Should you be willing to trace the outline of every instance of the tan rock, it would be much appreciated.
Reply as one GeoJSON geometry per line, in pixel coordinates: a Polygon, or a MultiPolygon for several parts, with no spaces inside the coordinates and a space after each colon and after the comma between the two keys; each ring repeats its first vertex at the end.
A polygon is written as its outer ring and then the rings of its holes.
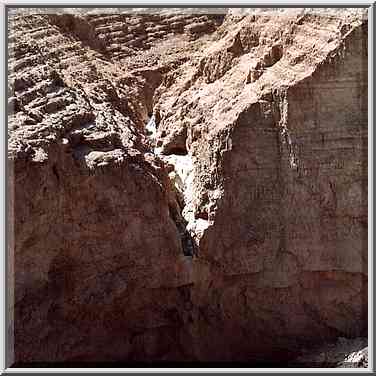
{"type": "Polygon", "coordinates": [[[185,14],[173,8],[151,14],[107,13],[11,15],[10,20],[8,151],[9,173],[9,243],[10,333],[14,333],[15,362],[112,361],[244,361],[256,363],[286,362],[297,357],[302,346],[319,345],[337,338],[367,335],[367,17],[362,9],[229,10],[226,17],[201,13],[185,14]],[[145,125],[154,114],[153,130],[145,125]]]}

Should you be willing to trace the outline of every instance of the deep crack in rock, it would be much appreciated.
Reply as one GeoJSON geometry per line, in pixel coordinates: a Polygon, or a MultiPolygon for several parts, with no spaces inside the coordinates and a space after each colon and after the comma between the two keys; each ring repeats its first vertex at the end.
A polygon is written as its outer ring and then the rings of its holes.
{"type": "Polygon", "coordinates": [[[12,227],[9,243],[9,286],[14,286],[9,297],[9,328],[14,328],[14,362],[128,362],[224,362],[232,365],[238,362],[263,366],[290,364],[290,360],[335,366],[351,363],[359,368],[368,363],[363,345],[368,330],[367,203],[368,20],[365,9],[254,9],[215,9],[155,8],[151,14],[144,10],[88,11],[81,13],[59,10],[54,15],[25,9],[13,10],[9,17],[8,139],[9,189],[8,220],[12,227]],[[316,355],[307,358],[301,347],[316,355]]]}

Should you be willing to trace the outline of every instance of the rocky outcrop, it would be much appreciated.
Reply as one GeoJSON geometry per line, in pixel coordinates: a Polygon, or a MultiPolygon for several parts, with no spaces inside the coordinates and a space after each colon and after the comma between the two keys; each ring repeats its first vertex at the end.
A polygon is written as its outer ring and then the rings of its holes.
{"type": "Polygon", "coordinates": [[[127,14],[40,14],[11,16],[9,27],[10,59],[8,93],[9,220],[12,234],[9,240],[10,285],[14,287],[14,296],[9,297],[16,362],[103,361],[242,361],[267,364],[295,359],[303,346],[321,345],[336,338],[366,336],[367,327],[367,19],[363,10],[320,11],[292,10],[246,11],[229,10],[226,16],[161,12],[153,15],[127,14]]]}
{"type": "Polygon", "coordinates": [[[363,338],[358,338],[350,340],[345,338],[339,338],[336,343],[327,344],[318,348],[306,350],[293,362],[289,365],[301,368],[313,367],[328,368],[368,368],[368,351],[367,340],[363,338]]]}
{"type": "Polygon", "coordinates": [[[198,352],[205,358],[215,355],[213,359],[234,359],[234,348],[243,360],[267,349],[299,348],[301,342],[309,343],[342,335],[357,336],[365,333],[367,318],[367,200],[366,196],[367,92],[367,51],[366,42],[367,24],[362,19],[338,25],[339,20],[291,13],[289,17],[247,16],[240,21],[225,25],[227,32],[191,70],[186,67],[186,78],[170,87],[161,97],[160,145],[163,153],[170,154],[175,149],[171,141],[186,135],[183,144],[193,160],[194,181],[191,190],[189,221],[199,244],[198,262],[207,262],[214,270],[205,295],[195,302],[196,308],[211,312],[211,319],[200,318],[195,325],[198,352]],[[196,221],[206,221],[206,230],[196,235],[193,226],[196,221]],[[261,71],[257,78],[247,79],[255,66],[261,71]],[[208,335],[212,325],[220,325],[220,330],[208,335]],[[211,338],[205,343],[201,338],[211,338]]]}
{"type": "Polygon", "coordinates": [[[128,72],[119,72],[116,66],[101,61],[99,55],[80,41],[75,41],[58,30],[46,15],[14,19],[17,28],[13,29],[14,51],[9,80],[10,105],[11,109],[9,120],[10,221],[13,225],[13,236],[9,244],[13,274],[10,283],[14,288],[13,304],[15,359],[19,361],[106,361],[131,359],[137,360],[179,356],[180,347],[177,336],[180,320],[177,310],[182,301],[180,288],[191,283],[191,257],[184,256],[182,241],[176,222],[178,218],[176,203],[164,165],[151,152],[142,129],[145,103],[138,103],[139,97],[132,97],[132,92],[142,92],[144,80],[128,72]],[[60,45],[53,50],[47,48],[58,40],[60,45]],[[37,32],[45,38],[32,39],[37,32]],[[70,55],[60,52],[70,50],[70,55]],[[20,61],[29,62],[21,66],[20,61]]]}
{"type": "Polygon", "coordinates": [[[112,60],[118,61],[130,56],[137,55],[138,50],[147,50],[151,48],[155,48],[156,44],[168,39],[170,40],[181,34],[185,34],[190,39],[194,39],[203,34],[213,32],[220,22],[223,17],[217,15],[193,14],[181,14],[173,12],[164,14],[157,10],[155,13],[150,12],[127,14],[97,14],[96,12],[82,15],[72,14],[54,14],[50,16],[51,23],[56,25],[63,31],[74,35],[89,46],[101,52],[107,57],[112,60]]]}

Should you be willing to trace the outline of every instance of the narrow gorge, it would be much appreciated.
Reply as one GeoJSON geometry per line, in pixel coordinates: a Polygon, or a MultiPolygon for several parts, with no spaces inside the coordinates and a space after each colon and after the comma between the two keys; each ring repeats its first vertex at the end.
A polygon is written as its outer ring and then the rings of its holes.
{"type": "MultiPolygon", "coordinates": [[[[149,364],[239,364],[270,366],[292,362],[336,366],[341,362],[334,355],[327,361],[303,358],[304,349],[321,349],[339,342],[347,354],[365,349],[368,329],[368,174],[368,25],[367,8],[305,8],[244,9],[132,8],[103,10],[15,9],[8,13],[8,313],[8,339],[13,350],[12,364],[78,363],[149,364]]],[[[364,367],[364,357],[355,362],[364,367]]]]}

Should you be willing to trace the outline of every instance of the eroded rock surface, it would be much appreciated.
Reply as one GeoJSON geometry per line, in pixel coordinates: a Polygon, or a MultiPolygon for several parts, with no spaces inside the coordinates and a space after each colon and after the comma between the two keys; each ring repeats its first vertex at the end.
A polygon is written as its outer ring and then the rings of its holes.
{"type": "Polygon", "coordinates": [[[290,364],[302,368],[310,367],[331,368],[368,368],[368,346],[367,339],[363,338],[348,339],[344,338],[339,338],[335,343],[331,343],[317,348],[306,350],[293,362],[290,364]]]}
{"type": "Polygon", "coordinates": [[[55,14],[11,15],[9,25],[8,135],[10,235],[9,244],[10,286],[14,286],[10,309],[14,331],[15,361],[215,361],[280,362],[295,358],[302,346],[321,345],[336,338],[365,336],[367,332],[367,21],[365,10],[289,10],[228,10],[226,15],[184,13],[178,10],[162,10],[154,14],[55,14]]]}

